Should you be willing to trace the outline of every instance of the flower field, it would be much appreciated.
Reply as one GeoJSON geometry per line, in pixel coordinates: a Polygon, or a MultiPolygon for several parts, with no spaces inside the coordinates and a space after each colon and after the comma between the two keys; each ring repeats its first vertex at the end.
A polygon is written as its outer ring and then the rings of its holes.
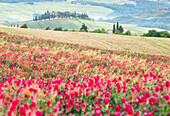
{"type": "Polygon", "coordinates": [[[0,31],[0,115],[5,116],[68,116],[126,116],[170,116],[170,73],[169,64],[170,58],[167,56],[162,56],[128,52],[122,51],[118,51],[104,50],[90,47],[58,42],[52,40],[48,40],[40,38],[30,38],[17,35],[10,35],[0,31]]]}

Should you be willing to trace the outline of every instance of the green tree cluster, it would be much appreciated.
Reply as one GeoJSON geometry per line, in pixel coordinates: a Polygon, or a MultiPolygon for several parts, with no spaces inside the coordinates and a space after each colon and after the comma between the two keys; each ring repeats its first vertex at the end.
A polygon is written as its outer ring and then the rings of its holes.
{"type": "Polygon", "coordinates": [[[123,27],[120,25],[119,26],[119,22],[117,22],[117,25],[113,24],[113,33],[118,34],[122,34],[124,31],[123,27]]]}
{"type": "Polygon", "coordinates": [[[45,29],[47,30],[51,30],[51,28],[49,26],[45,29]]]}
{"type": "Polygon", "coordinates": [[[145,33],[144,36],[151,37],[161,37],[170,38],[170,33],[167,31],[161,31],[159,32],[155,30],[149,30],[148,33],[145,33]]]}
{"type": "Polygon", "coordinates": [[[56,31],[62,31],[63,30],[62,27],[57,27],[53,30],[56,31]]]}
{"type": "Polygon", "coordinates": [[[89,16],[85,13],[79,14],[81,13],[71,12],[67,12],[69,11],[63,12],[55,12],[53,11],[51,12],[48,11],[43,14],[39,16],[35,15],[33,18],[33,21],[43,20],[48,19],[52,19],[57,17],[60,18],[72,18],[70,17],[74,18],[77,18],[90,20],[89,16]]]}
{"type": "Polygon", "coordinates": [[[27,24],[24,24],[20,27],[23,28],[28,28],[27,24]]]}
{"type": "Polygon", "coordinates": [[[88,28],[84,23],[80,29],[81,32],[88,32],[88,28]]]}
{"type": "Polygon", "coordinates": [[[89,31],[92,33],[107,33],[104,28],[100,29],[97,29],[93,31],[89,31]]]}

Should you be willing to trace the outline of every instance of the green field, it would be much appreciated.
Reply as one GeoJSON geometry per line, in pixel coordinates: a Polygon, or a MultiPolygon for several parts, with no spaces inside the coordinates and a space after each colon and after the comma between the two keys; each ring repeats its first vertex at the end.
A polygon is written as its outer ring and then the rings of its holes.
{"type": "MultiPolygon", "coordinates": [[[[86,24],[89,30],[101,29],[104,28],[105,30],[110,29],[112,29],[113,24],[111,23],[104,22],[100,21],[95,21],[79,19],[56,19],[54,20],[49,20],[37,22],[30,22],[32,21],[17,23],[9,23],[12,24],[19,24],[24,25],[22,24],[27,23],[28,27],[34,29],[44,29],[48,26],[50,26],[53,30],[55,27],[59,27],[59,26],[63,28],[64,29],[70,29],[79,30],[84,22],[85,26],[86,24]]],[[[133,25],[128,25],[124,24],[121,26],[123,26],[125,31],[130,29],[133,33],[145,33],[149,30],[154,29],[152,28],[148,28],[140,27],[133,25]]],[[[157,29],[155,30],[161,31],[161,29],[157,29]]]]}
{"type": "Polygon", "coordinates": [[[66,1],[68,2],[35,2],[34,5],[30,5],[25,3],[0,3],[0,23],[5,23],[6,21],[10,22],[23,21],[32,20],[33,14],[36,13],[41,14],[48,10],[51,11],[68,11],[73,12],[75,11],[81,13],[86,13],[92,18],[97,18],[105,16],[110,13],[113,12],[112,10],[107,8],[96,6],[87,5],[75,4],[71,4],[70,1],[66,1]]]}

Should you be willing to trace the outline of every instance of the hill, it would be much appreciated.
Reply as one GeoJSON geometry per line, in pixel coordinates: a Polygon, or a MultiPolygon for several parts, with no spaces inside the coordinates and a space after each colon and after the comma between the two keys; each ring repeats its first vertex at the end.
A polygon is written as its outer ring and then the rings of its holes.
{"type": "MultiPolygon", "coordinates": [[[[53,30],[56,27],[63,27],[61,28],[66,29],[79,30],[84,22],[84,24],[86,24],[89,30],[101,29],[104,28],[105,30],[110,29],[114,28],[113,27],[113,25],[114,24],[110,23],[99,21],[86,20],[80,19],[56,19],[52,20],[48,20],[35,22],[30,21],[26,22],[12,23],[6,24],[9,25],[15,25],[19,24],[23,25],[23,24],[27,23],[28,27],[34,29],[44,29],[48,26],[50,26],[53,30]]],[[[124,24],[126,25],[122,25],[125,30],[126,32],[126,30],[130,30],[134,33],[145,33],[149,30],[154,29],[152,28],[148,28],[138,27],[134,25],[128,25],[124,24]]],[[[156,30],[161,31],[161,29],[157,29],[155,28],[156,30]]]]}
{"type": "Polygon", "coordinates": [[[155,10],[159,8],[165,8],[170,6],[168,1],[161,1],[157,2],[159,1],[142,0],[136,0],[132,2],[133,1],[128,0],[124,1],[124,2],[120,0],[115,1],[115,2],[110,1],[110,2],[107,0],[104,2],[100,0],[99,1],[95,0],[94,1],[86,0],[77,0],[73,3],[75,4],[78,3],[82,3],[80,4],[84,5],[101,6],[107,8],[112,9],[113,12],[108,14],[105,18],[113,18],[121,16],[125,16],[125,15],[141,13],[142,11],[146,11],[146,10],[148,11],[155,10]]]}
{"type": "Polygon", "coordinates": [[[137,52],[153,54],[166,55],[170,55],[170,39],[168,38],[163,38],[141,37],[133,36],[113,35],[103,34],[76,32],[62,32],[50,31],[35,29],[26,29],[16,28],[0,27],[0,31],[3,32],[7,32],[11,34],[17,34],[29,37],[35,37],[49,39],[55,40],[59,42],[66,42],[70,43],[77,44],[94,47],[97,48],[115,50],[124,50],[133,52],[137,52]]]}
{"type": "Polygon", "coordinates": [[[150,11],[145,11],[138,14],[125,16],[120,16],[122,17],[115,18],[112,20],[107,20],[105,21],[112,22],[116,22],[118,21],[123,24],[135,24],[139,26],[145,27],[160,28],[165,29],[170,31],[170,8],[163,8],[159,9],[150,11]]]}
{"type": "Polygon", "coordinates": [[[33,15],[38,14],[42,14],[48,10],[51,12],[52,11],[60,11],[62,12],[67,11],[81,13],[86,13],[88,14],[90,18],[94,18],[96,19],[100,17],[103,17],[107,15],[112,12],[113,12],[111,9],[98,6],[85,5],[77,4],[71,4],[70,1],[66,1],[68,2],[35,2],[34,5],[29,4],[25,3],[4,3],[0,2],[0,23],[16,22],[21,21],[33,20],[33,15]]]}

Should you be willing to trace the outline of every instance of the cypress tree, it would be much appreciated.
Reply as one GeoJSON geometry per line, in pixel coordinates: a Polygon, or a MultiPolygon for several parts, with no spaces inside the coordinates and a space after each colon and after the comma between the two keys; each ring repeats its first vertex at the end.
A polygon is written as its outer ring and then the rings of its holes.
{"type": "Polygon", "coordinates": [[[116,30],[119,30],[119,22],[117,22],[117,26],[116,30]]]}
{"type": "Polygon", "coordinates": [[[120,25],[119,30],[122,34],[124,31],[123,27],[120,25]]]}
{"type": "Polygon", "coordinates": [[[115,28],[115,23],[113,26],[113,32],[114,34],[116,29],[115,28]]]}

